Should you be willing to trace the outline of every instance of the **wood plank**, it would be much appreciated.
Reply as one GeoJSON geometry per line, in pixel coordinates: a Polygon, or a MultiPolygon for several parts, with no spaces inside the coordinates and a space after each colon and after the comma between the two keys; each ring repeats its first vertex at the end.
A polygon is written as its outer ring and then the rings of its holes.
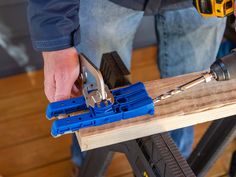
{"type": "Polygon", "coordinates": [[[45,115],[45,110],[48,102],[44,96],[43,87],[43,71],[38,71],[30,73],[5,78],[0,80],[0,110],[1,114],[0,121],[0,149],[9,146],[14,145],[32,140],[41,137],[50,136],[51,121],[46,120],[45,115]]]}
{"type": "MultiPolygon", "coordinates": [[[[231,81],[218,82],[214,81],[207,84],[203,84],[184,93],[175,96],[162,102],[156,106],[155,116],[143,116],[97,127],[92,127],[84,129],[76,133],[81,147],[83,151],[105,146],[154,134],[168,131],[201,123],[222,118],[236,114],[236,80],[229,80],[231,81]]],[[[145,83],[146,88],[150,96],[154,97],[190,80],[199,76],[199,72],[191,74],[170,78],[146,82],[145,83]]]]}
{"type": "Polygon", "coordinates": [[[70,144],[71,140],[70,136],[64,136],[60,138],[55,139],[50,136],[48,137],[42,138],[22,144],[6,148],[0,149],[0,171],[3,176],[11,176],[26,172],[30,170],[36,169],[62,160],[69,159],[70,155],[70,144]]]}
{"type": "Polygon", "coordinates": [[[1,114],[0,123],[8,121],[13,119],[24,118],[25,115],[33,115],[37,113],[44,112],[45,112],[47,103],[48,103],[45,97],[43,96],[44,94],[42,89],[38,89],[34,90],[28,91],[27,90],[23,93],[20,93],[16,95],[10,95],[9,97],[5,97],[1,98],[0,103],[0,108],[1,114]]]}
{"type": "Polygon", "coordinates": [[[0,123],[0,149],[3,148],[10,146],[15,145],[33,140],[41,137],[50,136],[50,131],[52,122],[47,120],[45,117],[45,113],[44,112],[40,112],[35,114],[25,115],[20,118],[16,118],[11,120],[12,121],[7,121],[0,123]]]}
{"type": "Polygon", "coordinates": [[[10,121],[10,120],[23,118],[27,115],[33,115],[41,112],[41,113],[45,112],[46,106],[49,103],[44,95],[43,88],[43,71],[38,71],[36,72],[28,73],[2,79],[0,79],[0,113],[1,111],[0,123],[3,122],[10,121]]]}
{"type": "Polygon", "coordinates": [[[73,166],[70,160],[63,160],[65,161],[60,161],[43,167],[28,171],[27,172],[12,176],[13,177],[69,177],[69,173],[70,175],[72,171],[72,166],[73,166]]]}
{"type": "Polygon", "coordinates": [[[0,99],[5,98],[3,97],[9,98],[9,96],[13,96],[23,92],[23,93],[29,91],[41,88],[42,90],[43,86],[43,71],[41,70],[37,71],[21,74],[14,76],[3,78],[0,79],[0,99]]]}
{"type": "MultiPolygon", "coordinates": [[[[30,170],[24,173],[22,173],[12,176],[13,177],[60,177],[68,177],[71,172],[73,166],[71,161],[69,160],[65,160],[57,162],[42,167],[30,170]]],[[[106,175],[104,176],[109,177],[133,177],[133,174],[130,166],[124,154],[118,153],[116,153],[108,170],[106,175]]]]}

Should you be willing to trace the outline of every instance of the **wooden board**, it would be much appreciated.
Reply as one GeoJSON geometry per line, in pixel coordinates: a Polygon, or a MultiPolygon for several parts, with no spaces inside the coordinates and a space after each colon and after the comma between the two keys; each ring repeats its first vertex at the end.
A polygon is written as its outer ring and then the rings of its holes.
{"type": "MultiPolygon", "coordinates": [[[[163,132],[185,127],[209,121],[218,119],[236,114],[236,80],[227,81],[219,82],[213,81],[209,83],[199,85],[199,86],[161,102],[155,108],[155,116],[143,116],[97,127],[92,127],[84,129],[76,133],[78,140],[83,151],[118,143],[163,132]]],[[[151,97],[154,97],[178,86],[199,76],[199,72],[187,75],[159,80],[145,82],[146,89],[151,97]]]]}

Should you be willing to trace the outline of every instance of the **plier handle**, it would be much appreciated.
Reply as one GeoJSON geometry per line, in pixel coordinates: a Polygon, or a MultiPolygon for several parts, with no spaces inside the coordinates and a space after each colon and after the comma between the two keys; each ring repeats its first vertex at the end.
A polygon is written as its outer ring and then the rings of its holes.
{"type": "Polygon", "coordinates": [[[80,68],[80,72],[79,79],[80,79],[79,83],[81,83],[83,96],[84,96],[87,106],[87,107],[91,106],[92,107],[98,106],[99,108],[101,103],[108,104],[108,102],[112,103],[113,105],[114,101],[114,98],[107,86],[106,86],[104,82],[103,77],[99,69],[82,53],[80,55],[79,53],[80,68]],[[87,77],[88,77],[88,71],[95,79],[96,83],[91,83],[87,77]]]}

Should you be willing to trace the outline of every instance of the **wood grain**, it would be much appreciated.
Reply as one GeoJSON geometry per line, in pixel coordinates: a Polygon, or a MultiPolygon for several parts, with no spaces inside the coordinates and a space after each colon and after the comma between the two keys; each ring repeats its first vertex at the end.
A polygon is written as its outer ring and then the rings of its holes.
{"type": "Polygon", "coordinates": [[[1,99],[5,97],[14,96],[30,91],[40,89],[42,90],[43,88],[43,72],[41,69],[40,71],[36,71],[28,73],[20,74],[15,76],[3,78],[0,79],[0,97],[1,99]]]}
{"type": "Polygon", "coordinates": [[[72,162],[68,159],[66,160],[57,162],[35,169],[28,171],[27,172],[12,176],[13,177],[69,177],[69,173],[70,175],[72,171],[72,162]]]}
{"type": "Polygon", "coordinates": [[[40,138],[44,138],[46,136],[50,137],[51,136],[50,132],[51,126],[51,122],[45,119],[45,113],[41,112],[43,113],[38,113],[31,115],[25,115],[19,118],[12,119],[11,121],[8,121],[0,123],[0,149],[3,148],[10,146],[16,145],[22,143],[23,143],[40,138]]]}
{"type": "MultiPolygon", "coordinates": [[[[213,81],[210,83],[201,85],[171,98],[161,102],[155,108],[155,116],[143,116],[97,127],[86,128],[76,133],[78,140],[83,151],[105,146],[138,138],[143,137],[162,132],[164,132],[193,125],[225,117],[236,114],[236,80],[229,81],[219,82],[213,81]]],[[[145,82],[146,89],[151,97],[154,97],[199,76],[199,73],[190,74],[171,78],[145,82]]]]}
{"type": "Polygon", "coordinates": [[[44,95],[43,88],[43,71],[34,72],[17,76],[6,78],[0,80],[0,110],[1,114],[0,123],[9,121],[17,119],[22,119],[23,122],[25,116],[34,115],[40,113],[44,113],[46,106],[48,103],[44,95]]]}
{"type": "Polygon", "coordinates": [[[16,175],[20,173],[24,173],[30,170],[38,169],[38,168],[52,164],[62,160],[69,159],[70,155],[70,138],[66,136],[62,137],[58,139],[53,139],[50,135],[49,137],[41,138],[40,139],[13,146],[8,148],[4,148],[0,149],[0,171],[3,176],[11,176],[16,175]]]}

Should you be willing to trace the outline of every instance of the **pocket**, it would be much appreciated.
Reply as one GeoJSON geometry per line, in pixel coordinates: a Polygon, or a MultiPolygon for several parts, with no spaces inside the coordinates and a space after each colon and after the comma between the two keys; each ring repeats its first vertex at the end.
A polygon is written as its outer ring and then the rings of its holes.
{"type": "Polygon", "coordinates": [[[205,18],[200,15],[194,7],[189,7],[191,8],[180,9],[171,11],[167,11],[163,12],[162,16],[164,17],[165,23],[168,27],[168,29],[179,34],[183,34],[182,33],[186,34],[186,32],[193,31],[200,28],[206,28],[218,26],[219,24],[223,24],[225,23],[225,19],[213,17],[211,18],[205,18]]]}

